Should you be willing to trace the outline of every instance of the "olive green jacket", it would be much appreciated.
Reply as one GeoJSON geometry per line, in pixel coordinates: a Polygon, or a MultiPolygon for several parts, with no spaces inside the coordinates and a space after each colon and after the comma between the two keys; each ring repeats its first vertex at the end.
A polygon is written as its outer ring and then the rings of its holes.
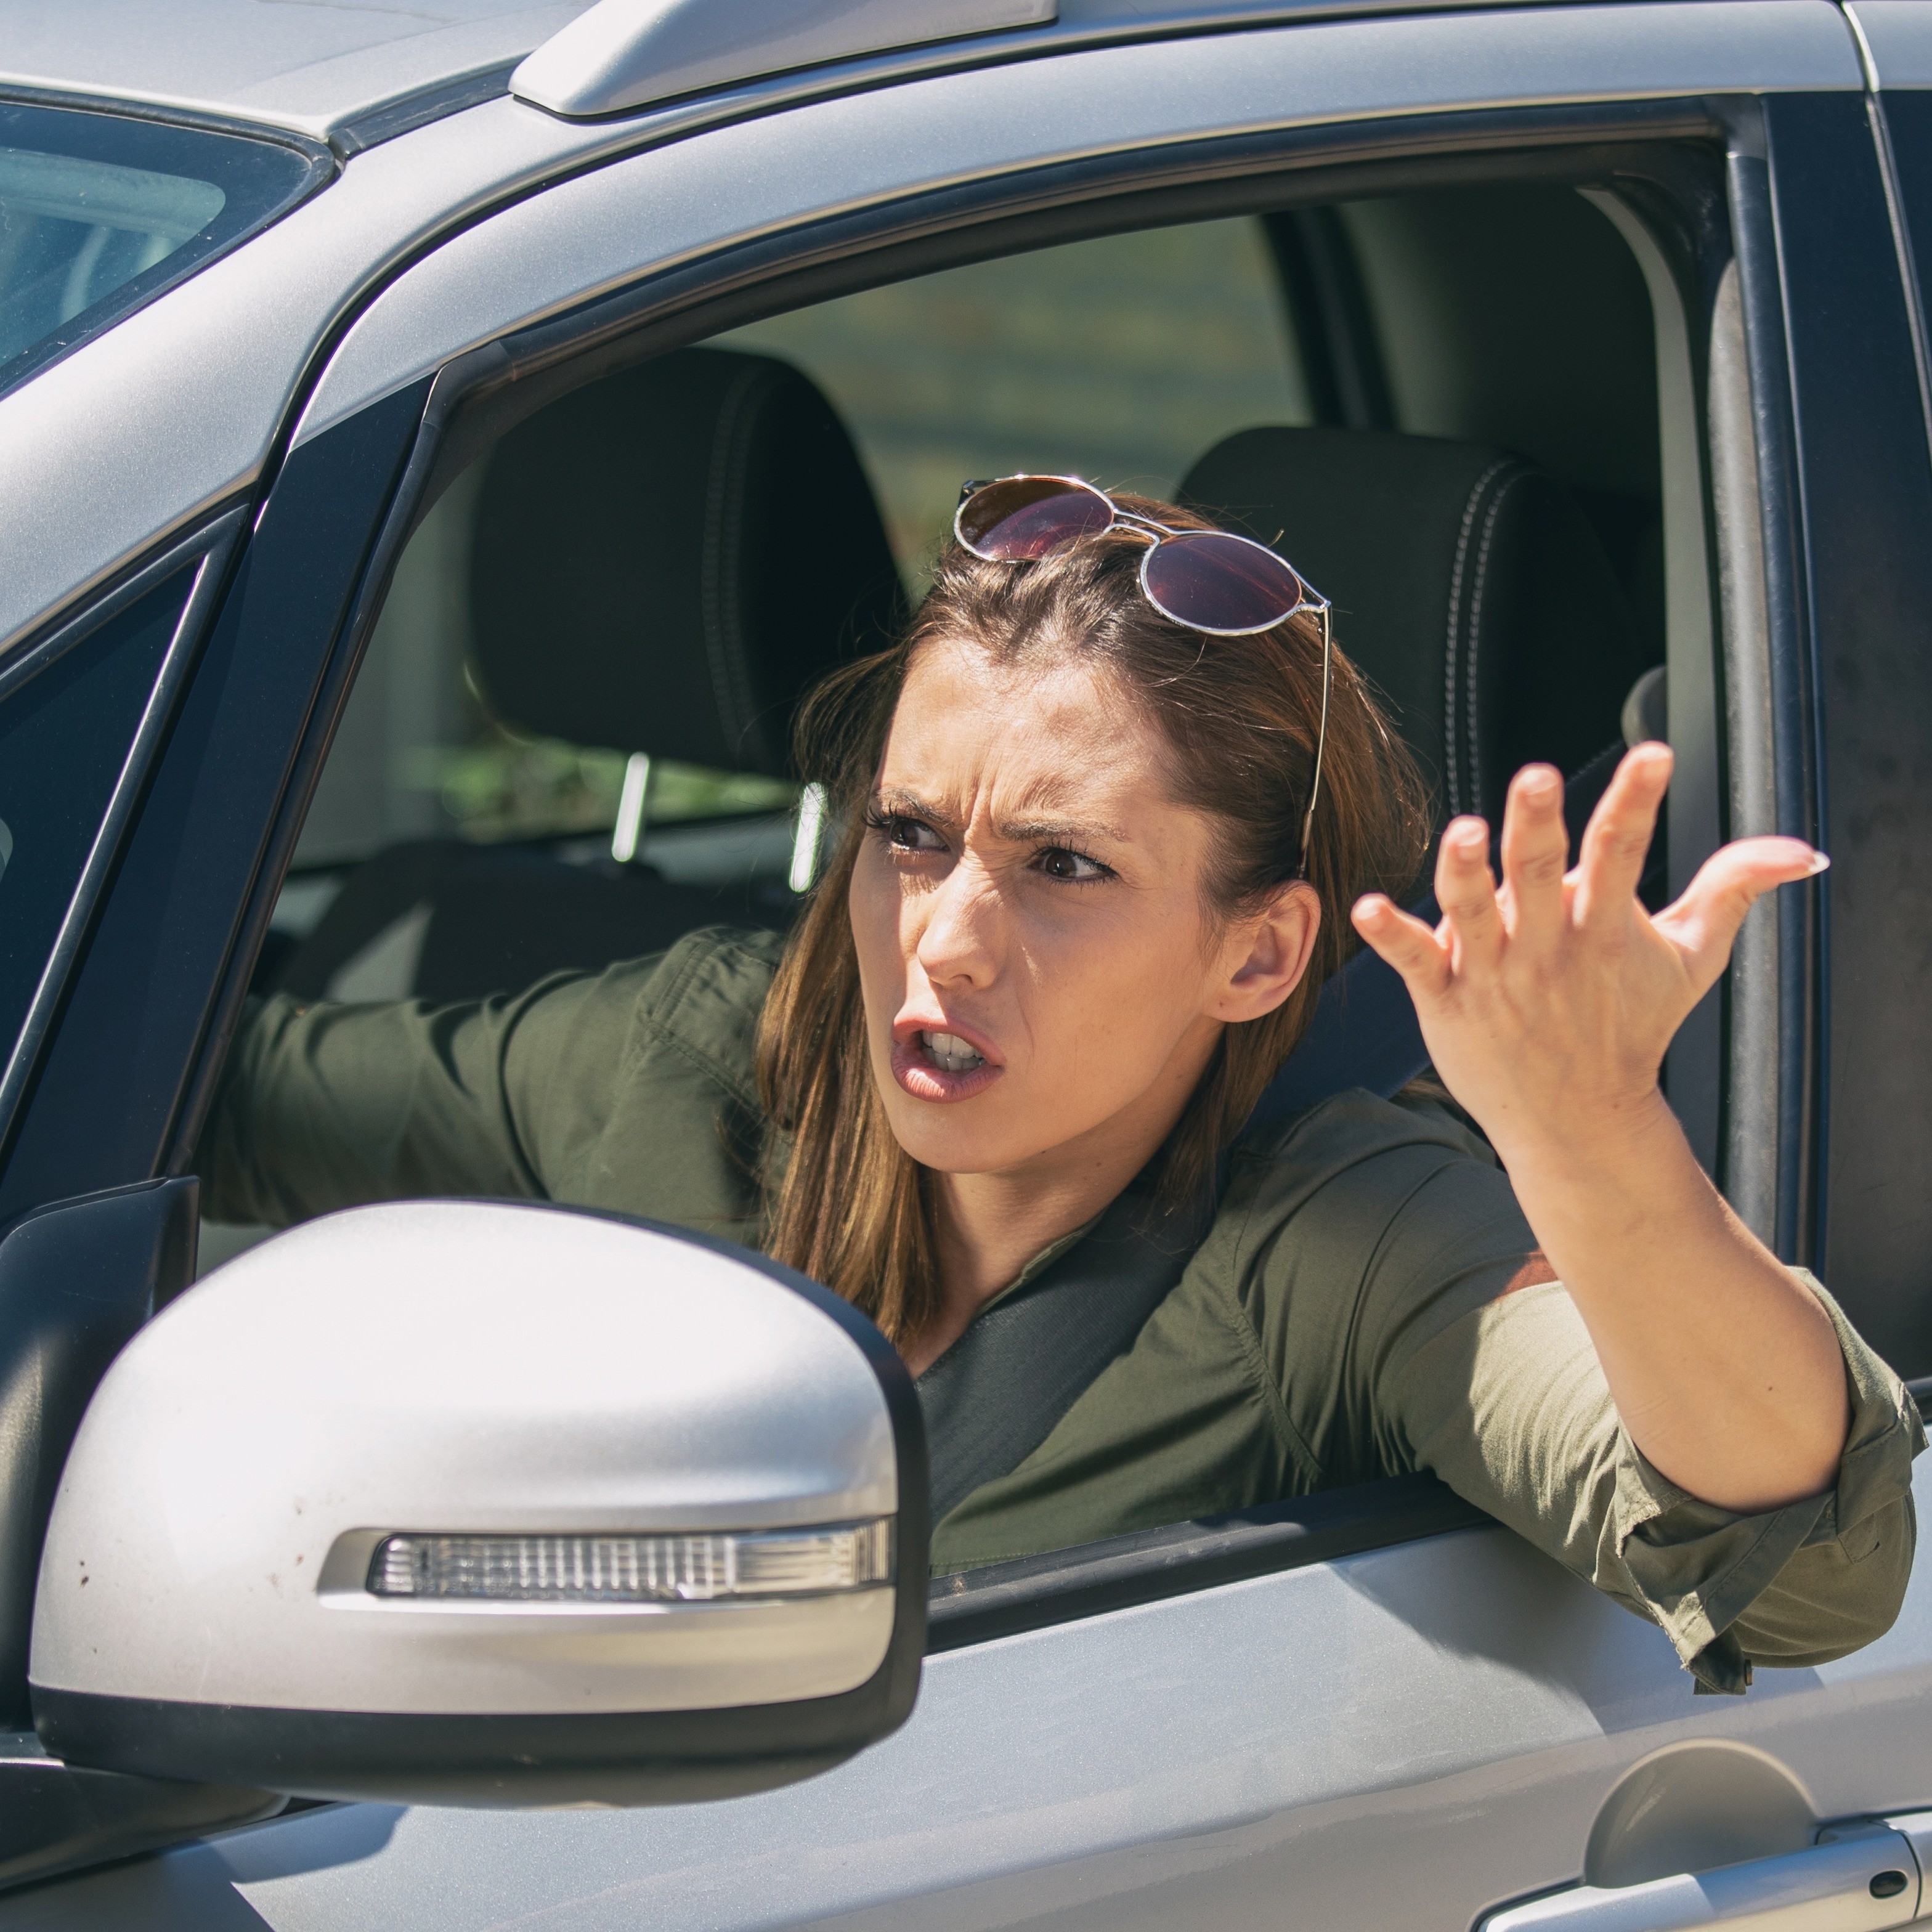
{"type": "MultiPolygon", "coordinates": [[[[1742,1517],[1690,1497],[1650,1468],[1622,1431],[1586,1331],[1560,1284],[1509,1287],[1535,1243],[1507,1181],[1480,1138],[1443,1108],[1345,1092],[1242,1145],[1216,1221],[1180,1282],[1144,1328],[1016,1469],[974,1492],[935,1528],[934,1569],[954,1570],[1388,1474],[1426,1469],[1582,1577],[1662,1627],[1702,1688],[1742,1690],[1750,1662],[1806,1666],[1844,1654],[1886,1630],[1901,1602],[1916,1540],[1909,1466],[1924,1439],[1912,1401],[1821,1292],[1844,1346],[1853,1420],[1834,1490],[1783,1508],[1742,1517]]],[[[692,934],[664,954],[474,1004],[306,1005],[278,996],[255,1012],[231,1057],[200,1154],[211,1218],[282,1225],[352,1204],[423,1196],[520,1196],[622,1210],[754,1244],[760,1231],[755,1173],[765,1132],[752,1073],[755,1028],[777,953],[774,938],[715,930],[692,934]]]]}

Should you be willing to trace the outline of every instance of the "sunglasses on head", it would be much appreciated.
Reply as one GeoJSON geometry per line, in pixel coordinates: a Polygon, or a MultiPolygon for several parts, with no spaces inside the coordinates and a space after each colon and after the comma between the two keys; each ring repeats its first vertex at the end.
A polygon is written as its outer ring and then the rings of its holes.
{"type": "Polygon", "coordinates": [[[1138,576],[1142,593],[1160,614],[1184,628],[1215,636],[1238,637],[1270,631],[1304,610],[1320,621],[1323,651],[1321,708],[1312,776],[1301,835],[1303,872],[1319,787],[1328,719],[1332,653],[1330,604],[1272,550],[1255,541],[1219,530],[1173,528],[1122,508],[1106,492],[1078,478],[1023,475],[992,482],[965,483],[954,520],[955,538],[967,551],[987,561],[1035,561],[1069,542],[1118,530],[1147,541],[1138,576]]]}

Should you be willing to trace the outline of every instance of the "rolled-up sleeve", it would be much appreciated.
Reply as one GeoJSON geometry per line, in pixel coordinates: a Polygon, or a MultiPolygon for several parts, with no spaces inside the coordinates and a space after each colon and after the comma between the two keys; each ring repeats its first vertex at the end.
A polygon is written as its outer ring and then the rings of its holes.
{"type": "Polygon", "coordinates": [[[1741,1515],[1714,1507],[1681,1490],[1649,1466],[1623,1430],[1586,1330],[1560,1283],[1525,1287],[1466,1313],[1390,1361],[1383,1396],[1409,1457],[1595,1586],[1662,1627],[1700,1690],[1738,1694],[1749,1684],[1753,1664],[1804,1666],[1843,1655],[1883,1634],[1898,1614],[1916,1542],[1910,1466],[1926,1441],[1914,1401],[1814,1280],[1798,1271],[1832,1317],[1844,1359],[1852,1418],[1834,1487],[1823,1493],[1758,1514],[1741,1515]]]}

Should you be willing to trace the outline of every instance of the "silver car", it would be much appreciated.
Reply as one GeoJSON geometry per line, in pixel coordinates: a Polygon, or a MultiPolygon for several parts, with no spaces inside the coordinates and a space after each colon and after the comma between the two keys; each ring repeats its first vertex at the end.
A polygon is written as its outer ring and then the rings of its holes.
{"type": "MultiPolygon", "coordinates": [[[[1666,736],[1677,753],[1660,890],[1732,835],[1796,832],[1835,862],[1754,913],[1731,970],[1672,1048],[1670,1100],[1738,1214],[1784,1258],[1812,1266],[1901,1375],[1932,1376],[1932,889],[1931,0],[1629,0],[1463,8],[1406,0],[428,0],[407,8],[234,0],[0,0],[0,1928],[847,1928],[1894,1927],[1932,1911],[1932,1582],[1924,1565],[1892,1630],[1838,1664],[1763,1673],[1745,1698],[1698,1697],[1664,1637],[1420,1474],[928,1580],[926,1443],[903,1370],[860,1317],[752,1255],[562,1207],[441,1201],[361,1208],[279,1234],[202,1220],[194,1150],[226,1048],[253,992],[458,999],[648,951],[712,919],[784,927],[815,864],[819,802],[790,783],[776,729],[802,668],[757,611],[761,567],[876,551],[896,597],[914,595],[965,478],[1046,468],[1249,508],[1321,585],[1451,809],[1480,808],[1526,750],[1580,770],[1620,736],[1666,736]],[[437,1563],[484,1578],[460,1606],[412,1594],[437,1563]]],[[[1366,979],[1297,1060],[1310,1083],[1394,1086],[1416,1070],[1412,1022],[1366,979]]]]}

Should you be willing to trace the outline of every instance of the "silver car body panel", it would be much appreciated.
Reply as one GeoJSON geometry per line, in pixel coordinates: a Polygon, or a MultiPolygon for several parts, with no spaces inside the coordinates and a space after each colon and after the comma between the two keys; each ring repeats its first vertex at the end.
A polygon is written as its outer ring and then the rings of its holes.
{"type": "Polygon", "coordinates": [[[1334,23],[1100,50],[995,70],[937,77],[729,128],[604,168],[508,210],[458,236],[397,279],[358,320],[325,374],[296,434],[298,443],[432,370],[450,356],[634,279],[774,228],[994,172],[1269,128],[1499,105],[1861,83],[1853,46],[1835,9],[1798,0],[1696,0],[1641,9],[1588,6],[1334,23]]]}
{"type": "Polygon", "coordinates": [[[413,0],[398,6],[309,4],[262,5],[256,0],[0,0],[0,87],[75,93],[266,123],[322,139],[392,102],[470,73],[508,67],[585,10],[587,0],[413,0]]]}
{"type": "MultiPolygon", "coordinates": [[[[570,123],[506,98],[448,117],[355,157],[338,182],[262,236],[0,401],[0,652],[173,530],[255,482],[325,343],[398,264],[472,212],[544,179],[652,139],[666,144],[517,204],[434,250],[351,328],[302,424],[306,435],[494,334],[675,262],[830,213],[1024,166],[1273,128],[1501,105],[1861,86],[1856,50],[1841,15],[1824,0],[1661,0],[1642,7],[1573,6],[1332,22],[1118,46],[927,78],[749,118],[680,141],[670,138],[722,106],[716,102],[622,122],[570,123]]],[[[777,86],[769,82],[735,96],[741,113],[777,86]]]]}
{"type": "MultiPolygon", "coordinates": [[[[262,123],[327,140],[398,104],[431,94],[465,77],[490,74],[506,88],[511,69],[590,8],[593,0],[410,0],[409,5],[344,4],[342,0],[172,0],[164,8],[141,0],[0,0],[0,89],[61,94],[262,123]]],[[[818,0],[819,43],[772,40],[769,53],[750,47],[712,72],[680,79],[680,93],[716,87],[725,73],[746,76],[812,61],[807,88],[841,88],[859,81],[1104,42],[1319,15],[1403,13],[1461,0],[1060,0],[1056,21],[1031,20],[1018,32],[990,32],[970,10],[926,5],[931,38],[865,63],[826,61],[830,47],[864,43],[825,29],[823,17],[836,13],[833,0],[818,0]]],[[[849,0],[846,11],[860,16],[880,0],[849,0]]]]}
{"type": "Polygon", "coordinates": [[[1932,0],[1856,0],[1846,10],[1856,19],[1871,51],[1877,80],[1882,87],[1932,87],[1932,0]]]}
{"type": "Polygon", "coordinates": [[[767,0],[601,0],[520,64],[510,80],[514,94],[561,114],[577,116],[611,112],[774,72],[926,43],[940,36],[962,36],[1050,23],[1056,15],[1055,0],[953,0],[940,13],[926,0],[788,0],[782,8],[767,0]]]}
{"type": "MultiPolygon", "coordinates": [[[[753,1798],[658,1810],[526,1814],[360,1806],[304,1814],[0,1903],[0,1924],[60,1932],[176,1932],[242,1923],[236,1896],[274,1932],[332,1932],[374,1924],[464,1932],[526,1924],[566,1932],[719,1932],[836,1925],[839,1932],[952,1932],[1023,1925],[1062,1932],[1245,1932],[1264,1924],[1322,1932],[1399,1925],[1406,1932],[1460,1932],[1504,1898],[1576,1879],[1596,1807],[1626,1766],[1687,1736],[1734,1739],[1768,1753],[1797,1778],[1820,1818],[1876,1814],[1932,1801],[1932,1741],[1917,1712],[1932,1683],[1932,1572],[1922,1564],[1894,1630],[1852,1658],[1815,1669],[1764,1672],[1744,1700],[1696,1699],[1663,1636],[1500,1528],[1455,1534],[985,1644],[928,1659],[918,1707],[900,1733],[819,1779],[753,1798]]],[[[1932,1508],[1932,1470],[1920,1469],[1918,1504],[1932,1508]]]]}

